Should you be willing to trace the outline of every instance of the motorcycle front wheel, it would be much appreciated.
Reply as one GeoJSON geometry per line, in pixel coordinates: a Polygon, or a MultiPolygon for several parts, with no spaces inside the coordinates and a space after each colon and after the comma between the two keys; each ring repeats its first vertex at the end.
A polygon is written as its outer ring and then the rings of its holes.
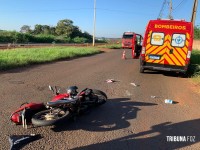
{"type": "Polygon", "coordinates": [[[107,99],[107,95],[102,91],[94,89],[93,88],[93,92],[96,97],[97,95],[97,100],[96,103],[95,101],[96,105],[101,105],[105,103],[106,103],[107,99]]]}
{"type": "Polygon", "coordinates": [[[68,117],[69,115],[69,111],[67,110],[63,110],[59,108],[55,108],[57,109],[50,109],[42,111],[37,113],[33,116],[31,122],[32,120],[32,124],[38,126],[48,126],[53,125],[59,121],[64,119],[68,117]]]}

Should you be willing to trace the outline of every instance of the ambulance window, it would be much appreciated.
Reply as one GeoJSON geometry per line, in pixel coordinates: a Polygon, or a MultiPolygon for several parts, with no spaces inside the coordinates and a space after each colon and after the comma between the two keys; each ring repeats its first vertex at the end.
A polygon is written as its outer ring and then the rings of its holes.
{"type": "Polygon", "coordinates": [[[172,38],[171,45],[175,47],[184,47],[186,39],[186,35],[184,34],[173,34],[172,38]]]}
{"type": "Polygon", "coordinates": [[[163,45],[164,41],[164,33],[154,32],[153,32],[151,36],[151,45],[156,45],[160,46],[163,45]]]}
{"type": "Polygon", "coordinates": [[[140,35],[136,35],[136,41],[138,45],[141,45],[141,36],[140,35]]]}

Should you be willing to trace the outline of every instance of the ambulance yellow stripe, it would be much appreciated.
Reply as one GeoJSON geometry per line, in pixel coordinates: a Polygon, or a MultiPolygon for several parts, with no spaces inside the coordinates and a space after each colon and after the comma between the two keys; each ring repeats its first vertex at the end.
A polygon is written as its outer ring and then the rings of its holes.
{"type": "MultiPolygon", "coordinates": [[[[164,45],[162,46],[153,46],[150,48],[149,49],[147,48],[146,52],[149,53],[155,54],[162,49],[168,45],[167,42],[168,44],[167,40],[168,40],[167,38],[164,42],[164,45]],[[154,51],[155,51],[155,52],[154,53],[154,51]]],[[[150,45],[149,43],[148,47],[150,45]]]]}
{"type": "Polygon", "coordinates": [[[171,65],[176,64],[174,65],[182,66],[178,60],[177,57],[172,54],[168,54],[168,56],[172,59],[173,63],[174,64],[169,64],[171,65]]]}
{"type": "MultiPolygon", "coordinates": [[[[171,41],[171,37],[168,33],[168,35],[166,35],[165,40],[166,41],[167,40],[171,41]]],[[[170,42],[167,43],[170,44],[170,42]]]]}
{"type": "Polygon", "coordinates": [[[176,52],[178,51],[174,51],[173,54],[177,61],[179,62],[180,66],[183,66],[184,65],[184,61],[182,57],[176,52]]]}
{"type": "Polygon", "coordinates": [[[185,54],[187,54],[188,48],[187,47],[183,47],[182,49],[185,54]]]}
{"type": "Polygon", "coordinates": [[[151,35],[152,33],[152,30],[151,30],[148,35],[148,39],[151,35]]]}
{"type": "Polygon", "coordinates": [[[189,43],[189,41],[187,39],[185,45],[186,46],[188,47],[189,43]]]}
{"type": "Polygon", "coordinates": [[[186,33],[186,38],[189,39],[190,39],[190,34],[188,33],[186,33]]]}
{"type": "Polygon", "coordinates": [[[164,57],[160,57],[162,58],[160,60],[156,60],[152,63],[154,63],[164,64],[164,57]],[[161,61],[161,62],[160,63],[160,61],[161,61]]]}
{"type": "MultiPolygon", "coordinates": [[[[159,55],[163,55],[165,52],[166,46],[169,45],[169,40],[171,40],[171,38],[168,34],[167,36],[166,34],[164,44],[163,46],[153,46],[146,51],[147,54],[157,54],[159,51],[159,55]]],[[[150,63],[157,63],[164,59],[164,57],[161,58],[161,60],[153,60],[148,58],[148,55],[146,55],[145,60],[150,63]]],[[[164,63],[164,61],[161,62],[164,63]]]]}
{"type": "Polygon", "coordinates": [[[165,55],[165,58],[170,65],[175,65],[175,64],[168,55],[165,55]]]}
{"type": "Polygon", "coordinates": [[[175,48],[175,52],[176,50],[181,56],[184,61],[186,60],[186,57],[187,55],[182,48],[175,48]]]}
{"type": "Polygon", "coordinates": [[[189,41],[187,39],[185,42],[185,46],[184,47],[188,48],[189,44],[189,41]]]}
{"type": "Polygon", "coordinates": [[[147,43],[150,43],[150,39],[152,31],[150,31],[148,35],[147,43]]]}
{"type": "Polygon", "coordinates": [[[164,59],[159,63],[160,64],[164,64],[164,59]]]}
{"type": "Polygon", "coordinates": [[[162,47],[157,46],[153,46],[150,48],[145,52],[150,53],[151,53],[156,50],[162,48],[162,47]]]}
{"type": "Polygon", "coordinates": [[[175,49],[173,53],[181,63],[181,67],[183,65],[185,65],[185,60],[183,59],[183,55],[181,56],[175,49]]]}
{"type": "MultiPolygon", "coordinates": [[[[165,36],[164,42],[162,46],[152,46],[150,43],[150,38],[151,34],[148,35],[148,43],[146,47],[146,51],[145,60],[150,63],[164,64],[166,59],[169,65],[171,65],[184,66],[185,64],[186,59],[187,55],[190,37],[190,34],[186,33],[186,39],[185,46],[181,48],[175,47],[171,47],[171,42],[172,38],[169,34],[165,36]],[[160,60],[155,60],[149,59],[148,54],[155,54],[160,55],[162,56],[160,60]],[[173,48],[173,54],[170,54],[170,49],[173,48]]],[[[151,32],[152,34],[152,31],[151,32]]]]}
{"type": "Polygon", "coordinates": [[[146,47],[146,51],[148,51],[149,48],[153,46],[150,44],[149,43],[146,47]]]}

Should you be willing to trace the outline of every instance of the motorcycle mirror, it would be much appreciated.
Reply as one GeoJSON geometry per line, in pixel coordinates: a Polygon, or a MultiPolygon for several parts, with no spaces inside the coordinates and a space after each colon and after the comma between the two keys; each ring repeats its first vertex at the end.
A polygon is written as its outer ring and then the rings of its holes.
{"type": "Polygon", "coordinates": [[[54,92],[53,88],[51,88],[53,87],[49,85],[49,89],[54,92]]]}
{"type": "Polygon", "coordinates": [[[60,87],[59,89],[56,85],[55,88],[57,96],[60,92],[60,87]]]}

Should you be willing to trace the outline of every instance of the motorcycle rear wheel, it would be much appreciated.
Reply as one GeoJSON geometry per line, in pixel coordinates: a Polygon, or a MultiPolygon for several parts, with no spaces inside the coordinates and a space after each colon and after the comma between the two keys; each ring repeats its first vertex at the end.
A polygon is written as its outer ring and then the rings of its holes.
{"type": "Polygon", "coordinates": [[[48,109],[50,110],[45,110],[37,113],[32,117],[32,121],[31,119],[33,125],[40,126],[48,126],[53,125],[59,121],[64,119],[68,117],[69,116],[69,112],[68,110],[64,110],[57,108],[52,110],[48,109]]]}
{"type": "Polygon", "coordinates": [[[93,90],[94,95],[98,97],[98,99],[95,103],[97,104],[95,105],[101,105],[105,103],[106,103],[107,99],[107,95],[102,91],[94,89],[93,90]]]}

